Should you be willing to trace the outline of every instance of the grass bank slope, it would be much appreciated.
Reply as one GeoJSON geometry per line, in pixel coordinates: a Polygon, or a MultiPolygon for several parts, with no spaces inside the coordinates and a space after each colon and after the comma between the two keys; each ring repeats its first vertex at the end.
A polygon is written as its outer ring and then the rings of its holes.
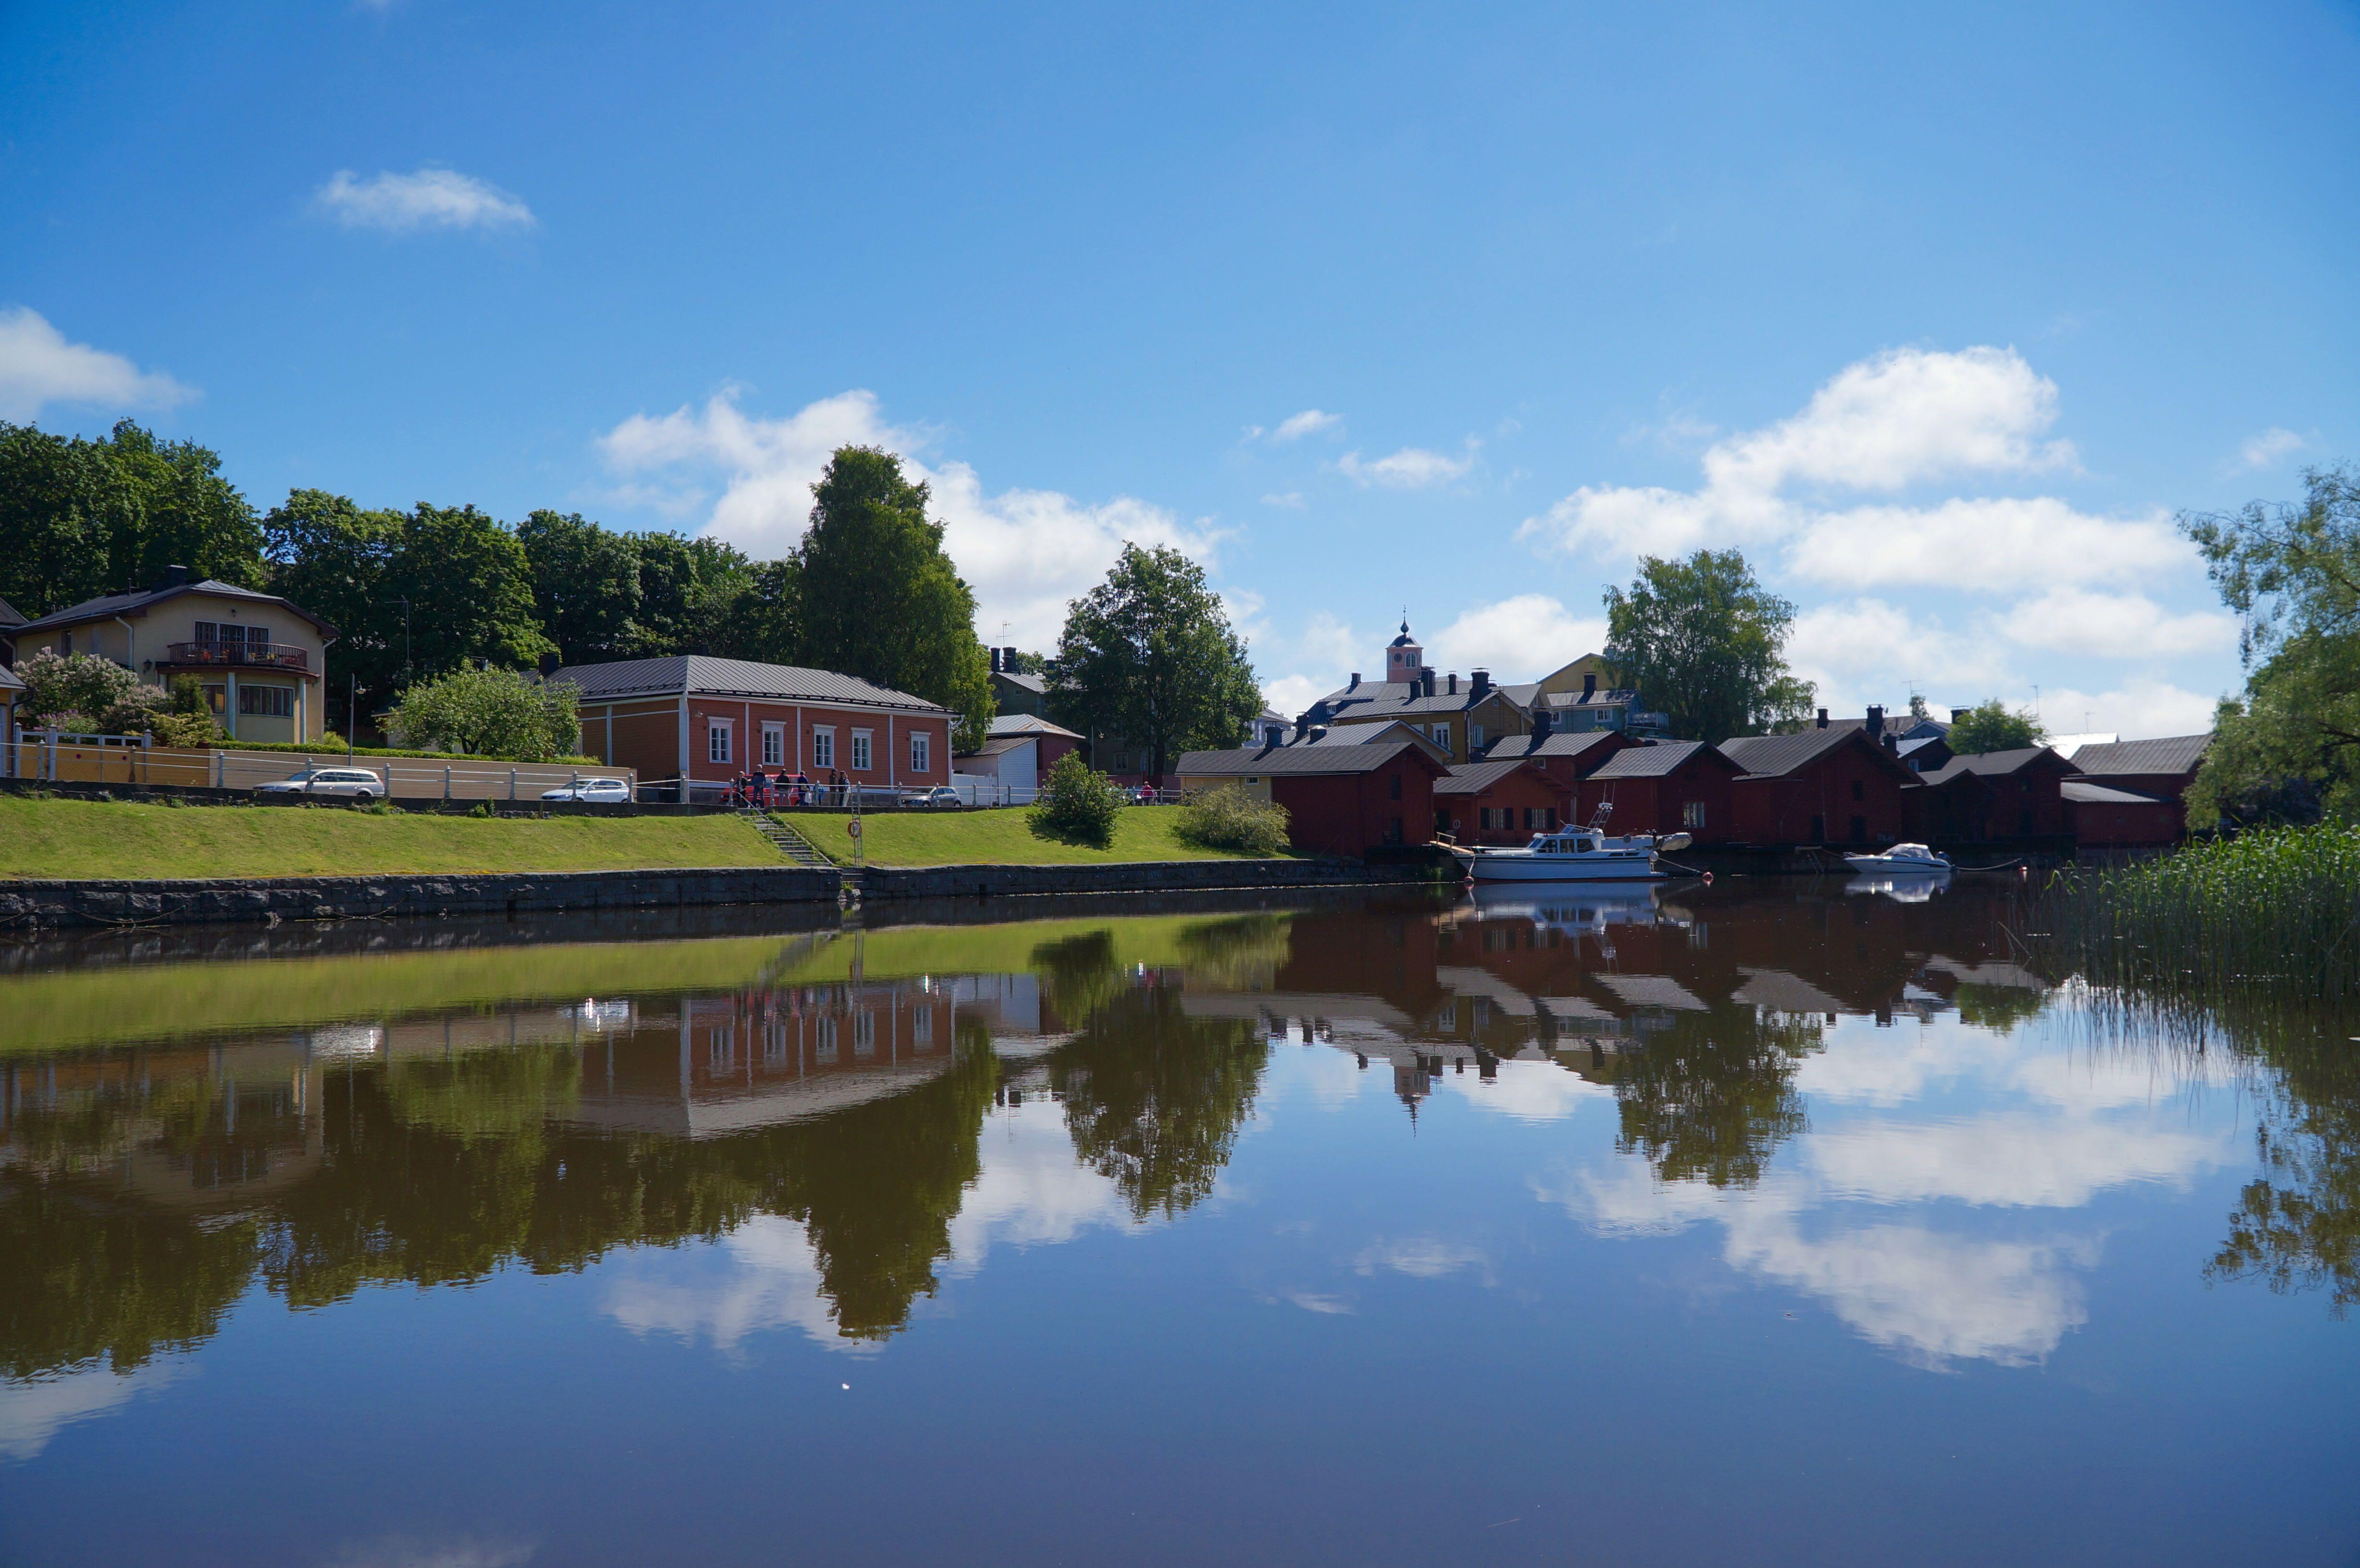
{"type": "MultiPolygon", "coordinates": [[[[1171,807],[1128,807],[1120,812],[1110,847],[1103,850],[1042,839],[1030,831],[1031,811],[1018,809],[889,812],[862,818],[868,861],[880,866],[912,866],[976,864],[1026,865],[1072,865],[1245,858],[1229,852],[1200,848],[1177,837],[1178,810],[1171,807]]],[[[843,813],[777,812],[794,825],[824,853],[845,864],[853,858],[843,813]]]]}
{"type": "Polygon", "coordinates": [[[51,878],[185,878],[346,875],[589,871],[780,866],[781,858],[748,823],[736,816],[514,819],[361,812],[340,808],[168,806],[31,798],[0,795],[0,877],[51,878]]]}

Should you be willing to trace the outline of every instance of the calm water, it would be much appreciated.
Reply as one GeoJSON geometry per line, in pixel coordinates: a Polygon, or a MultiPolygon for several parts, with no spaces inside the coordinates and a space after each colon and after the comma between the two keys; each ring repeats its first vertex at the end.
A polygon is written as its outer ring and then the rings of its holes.
{"type": "Polygon", "coordinates": [[[2360,1554],[2360,1327],[2337,1313],[2360,1279],[2360,1094],[2340,1054],[2169,1040],[2010,962],[2001,895],[1963,887],[1936,898],[1761,884],[1446,906],[1405,900],[1127,914],[1070,904],[1054,920],[783,930],[578,925],[191,933],[0,951],[0,1557],[6,1563],[579,1564],[846,1563],[2353,1563],[2360,1554]]]}

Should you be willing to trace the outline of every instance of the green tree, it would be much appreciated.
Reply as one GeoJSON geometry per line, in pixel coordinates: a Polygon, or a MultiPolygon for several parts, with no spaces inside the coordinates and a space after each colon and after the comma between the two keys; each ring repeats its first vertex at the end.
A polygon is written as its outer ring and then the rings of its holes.
{"type": "Polygon", "coordinates": [[[438,507],[422,502],[400,518],[385,583],[387,596],[406,599],[415,647],[415,678],[448,671],[483,661],[507,667],[530,667],[556,649],[540,628],[528,559],[517,535],[475,506],[438,507]]]}
{"type": "Polygon", "coordinates": [[[456,671],[410,686],[392,713],[391,727],[398,745],[420,749],[453,752],[519,761],[540,761],[576,754],[580,745],[575,688],[565,682],[545,683],[513,671],[488,667],[456,671]]]}
{"type": "Polygon", "coordinates": [[[983,743],[994,709],[987,656],[974,630],[975,596],[942,548],[944,526],[928,518],[929,487],[907,479],[895,454],[877,449],[847,446],[837,451],[814,488],[810,527],[797,550],[803,663],[847,673],[940,704],[961,714],[955,745],[965,751],[983,743]]]}
{"type": "Polygon", "coordinates": [[[1957,755],[1971,755],[2017,749],[2040,745],[2048,736],[2039,721],[2027,712],[2008,710],[1994,697],[1976,705],[1953,722],[1945,744],[1957,755]]]}
{"type": "Polygon", "coordinates": [[[2343,822],[2360,821],[2360,473],[2339,466],[2306,472],[2303,501],[2274,508],[2257,501],[2234,515],[2183,515],[2180,526],[2197,546],[2225,604],[2245,619],[2241,650],[2249,675],[2243,702],[2224,704],[2216,722],[2216,738],[2189,794],[2191,822],[2209,824],[2225,810],[2281,794],[2289,779],[2309,784],[2327,813],[2343,822]]]}
{"type": "Polygon", "coordinates": [[[1709,741],[1758,732],[1808,710],[1811,688],[1789,675],[1781,657],[1793,620],[1793,605],[1763,587],[1739,550],[1699,550],[1682,561],[1644,556],[1629,590],[1610,587],[1603,596],[1609,622],[1609,659],[1648,703],[1666,713],[1673,735],[1709,741]]]}
{"type": "Polygon", "coordinates": [[[666,657],[683,654],[723,653],[741,598],[755,586],[753,564],[741,551],[723,541],[707,539],[690,539],[662,531],[630,536],[638,551],[640,605],[635,619],[629,657],[666,657]]]}
{"type": "Polygon", "coordinates": [[[799,663],[803,654],[801,563],[790,557],[753,564],[748,572],[733,580],[728,593],[717,600],[713,610],[714,630],[709,650],[717,656],[788,665],[799,663]]]}
{"type": "Polygon", "coordinates": [[[636,620],[641,606],[640,556],[637,541],[575,515],[543,509],[531,512],[516,531],[525,557],[541,628],[565,665],[585,664],[639,657],[636,620]]]}
{"type": "Polygon", "coordinates": [[[1054,704],[1061,718],[1087,733],[1108,731],[1136,740],[1153,762],[1151,777],[1160,779],[1175,755],[1188,749],[1234,746],[1263,708],[1263,701],[1242,639],[1235,634],[1201,567],[1175,549],[1127,544],[1104,582],[1070,604],[1057,655],[1054,704]]]}
{"type": "Polygon", "coordinates": [[[98,441],[48,434],[34,427],[0,423],[0,594],[26,615],[37,616],[93,597],[153,583],[168,565],[188,565],[199,574],[246,586],[259,586],[263,578],[260,525],[242,495],[221,475],[218,454],[192,442],[164,442],[126,419],[98,441]]]}
{"type": "Polygon", "coordinates": [[[1644,1156],[1665,1181],[1701,1180],[1717,1188],[1751,1187],[1758,1183],[1776,1146],[1806,1129],[1804,1101],[1793,1080],[1799,1062],[1823,1046],[1820,1027],[1815,1019],[1770,1019],[1748,1007],[1724,1005],[1702,1013],[1682,1012],[1665,1030],[1648,1035],[1644,1048],[1633,1053],[1613,1084],[1621,1117],[1617,1149],[1644,1156]]]}
{"type": "MultiPolygon", "coordinates": [[[[401,605],[388,584],[402,523],[400,513],[363,510],[348,498],[316,489],[295,489],[263,518],[271,591],[319,615],[336,628],[339,636],[327,648],[322,671],[330,713],[342,713],[351,691],[361,714],[379,712],[396,700],[419,628],[414,621],[406,637],[401,605]]],[[[341,722],[348,734],[356,715],[344,712],[341,722]]],[[[424,627],[431,644],[435,630],[424,627]]]]}

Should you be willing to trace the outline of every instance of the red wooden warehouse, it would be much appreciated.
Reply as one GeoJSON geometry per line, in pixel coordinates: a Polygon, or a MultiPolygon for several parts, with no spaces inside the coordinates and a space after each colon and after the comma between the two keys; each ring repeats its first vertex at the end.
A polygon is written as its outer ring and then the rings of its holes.
{"type": "Polygon", "coordinates": [[[1603,826],[1614,834],[1689,833],[1698,843],[1724,843],[1736,835],[1732,790],[1742,768],[1718,748],[1699,741],[1673,741],[1634,746],[1616,751],[1589,773],[1579,788],[1579,821],[1593,822],[1601,803],[1613,807],[1603,826]]]}
{"type": "Polygon", "coordinates": [[[1291,841],[1296,848],[1311,853],[1360,856],[1377,847],[1431,842],[1435,806],[1434,785],[1448,771],[1428,748],[1406,737],[1359,745],[1306,745],[1185,753],[1176,767],[1184,788],[1192,791],[1233,784],[1287,809],[1291,841]]]}
{"type": "Polygon", "coordinates": [[[1896,842],[1915,827],[1902,791],[1918,779],[1861,726],[1829,726],[1782,735],[1738,737],[1722,742],[1719,749],[1745,770],[1731,785],[1736,839],[1758,844],[1872,844],[1896,842]]]}

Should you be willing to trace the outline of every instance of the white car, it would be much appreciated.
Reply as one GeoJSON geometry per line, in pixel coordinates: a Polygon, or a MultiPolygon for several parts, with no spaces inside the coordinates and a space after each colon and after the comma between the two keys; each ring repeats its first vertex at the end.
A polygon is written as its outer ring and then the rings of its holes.
{"type": "Polygon", "coordinates": [[[314,768],[296,773],[286,779],[258,785],[257,793],[272,796],[325,796],[373,800],[386,794],[386,784],[375,772],[363,768],[314,768]]]}
{"type": "Polygon", "coordinates": [[[627,779],[613,778],[587,778],[562,787],[543,791],[540,798],[547,801],[573,800],[627,804],[634,802],[634,792],[631,785],[627,779]]]}

